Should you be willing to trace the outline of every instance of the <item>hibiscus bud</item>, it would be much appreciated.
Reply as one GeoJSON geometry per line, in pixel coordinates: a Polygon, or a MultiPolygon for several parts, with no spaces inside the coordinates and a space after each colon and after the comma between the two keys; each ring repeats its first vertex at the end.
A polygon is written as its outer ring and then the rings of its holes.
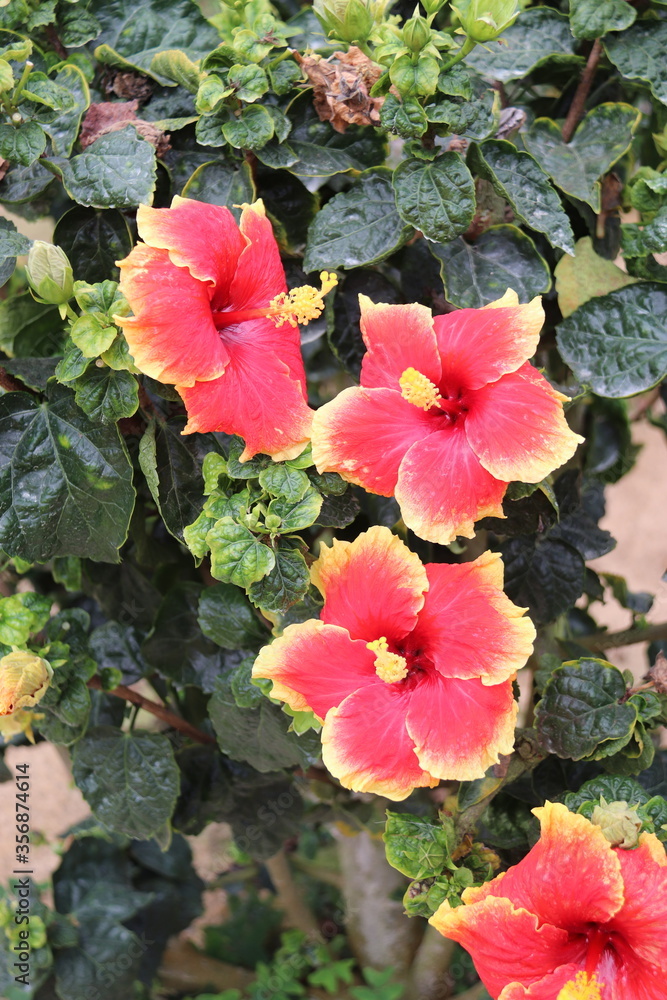
{"type": "Polygon", "coordinates": [[[47,661],[30,652],[15,651],[0,658],[0,716],[7,716],[19,710],[36,705],[46,692],[53,674],[51,666],[47,661]]]}
{"type": "Polygon", "coordinates": [[[429,43],[432,33],[430,28],[425,18],[416,15],[405,22],[402,32],[403,42],[410,51],[414,53],[418,53],[429,43]]]}
{"type": "Polygon", "coordinates": [[[33,244],[30,250],[26,267],[26,275],[30,285],[38,299],[43,302],[61,306],[67,303],[73,294],[73,272],[69,261],[66,255],[59,247],[43,241],[37,240],[33,244]]]}
{"type": "Polygon", "coordinates": [[[362,0],[314,0],[313,9],[328,34],[350,43],[367,40],[374,26],[374,17],[369,5],[362,0]]]}
{"type": "Polygon", "coordinates": [[[452,9],[457,13],[462,27],[468,37],[473,41],[479,43],[484,43],[495,39],[507,28],[511,25],[519,14],[520,8],[518,0],[459,0],[452,4],[452,9]]]}
{"type": "Polygon", "coordinates": [[[615,847],[626,849],[632,848],[637,845],[642,824],[635,807],[630,807],[626,801],[618,801],[609,803],[601,796],[599,805],[594,808],[590,821],[601,828],[606,839],[615,847]]]}
{"type": "Polygon", "coordinates": [[[9,741],[15,736],[24,734],[31,743],[35,742],[32,726],[34,722],[44,718],[44,714],[20,709],[8,716],[0,716],[0,735],[5,742],[9,741]]]}

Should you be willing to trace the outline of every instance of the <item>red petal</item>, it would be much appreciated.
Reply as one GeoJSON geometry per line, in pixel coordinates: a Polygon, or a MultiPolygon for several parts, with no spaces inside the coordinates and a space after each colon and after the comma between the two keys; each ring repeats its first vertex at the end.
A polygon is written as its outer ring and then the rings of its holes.
{"type": "Polygon", "coordinates": [[[396,484],[399,465],[410,447],[430,434],[440,426],[441,418],[432,416],[403,399],[398,392],[386,389],[366,389],[353,387],[346,389],[315,413],[312,432],[313,457],[319,472],[336,471],[347,481],[357,484],[372,493],[392,497],[396,484]]]}
{"type": "Polygon", "coordinates": [[[465,422],[466,434],[471,447],[484,467],[494,476],[511,481],[538,482],[571,458],[582,439],[570,429],[565,419],[562,402],[565,398],[551,387],[545,378],[529,364],[525,364],[517,372],[506,375],[469,396],[469,410],[465,422]]]}
{"type": "MultiPolygon", "coordinates": [[[[493,997],[514,998],[525,996],[520,992],[507,992],[502,989],[510,984],[526,986],[539,981],[563,964],[578,961],[582,950],[581,943],[569,942],[567,933],[547,923],[541,924],[535,916],[524,909],[514,908],[508,899],[490,898],[478,903],[451,908],[448,903],[443,903],[430,921],[444,936],[460,943],[471,955],[480,978],[493,997]]],[[[552,992],[547,1000],[555,1000],[557,994],[552,992]]]]}
{"type": "Polygon", "coordinates": [[[326,718],[322,732],[322,753],[324,764],[343,786],[356,791],[371,792],[398,801],[406,798],[415,787],[433,787],[439,782],[419,766],[413,743],[406,730],[405,719],[410,693],[408,685],[381,683],[354,692],[337,708],[331,709],[326,718]]]}
{"type": "MultiPolygon", "coordinates": [[[[664,972],[656,967],[641,963],[634,967],[618,963],[618,956],[614,956],[611,952],[607,952],[596,973],[596,978],[601,1000],[666,1000],[667,996],[664,983],[664,972]]],[[[576,979],[577,974],[585,970],[584,960],[562,966],[553,973],[527,988],[518,983],[509,984],[500,995],[499,1000],[557,1000],[562,989],[576,979]]]]}
{"type": "Polygon", "coordinates": [[[426,571],[417,555],[386,527],[374,526],[351,542],[335,540],[330,548],[321,545],[319,557],[311,569],[312,579],[326,600],[320,616],[324,622],[345,627],[353,638],[363,639],[367,642],[383,637],[395,641],[401,639],[415,627],[418,613],[424,604],[424,591],[429,587],[426,571]]]}
{"type": "Polygon", "coordinates": [[[176,196],[169,209],[155,209],[140,204],[137,213],[137,223],[140,236],[149,246],[169,251],[170,258],[175,265],[187,268],[194,277],[202,281],[212,282],[216,289],[216,297],[227,296],[241,253],[247,245],[232,214],[227,208],[176,196]]]}
{"type": "MultiPolygon", "coordinates": [[[[573,981],[579,972],[584,971],[583,959],[576,963],[564,964],[538,981],[527,987],[518,982],[511,983],[504,988],[500,994],[498,1000],[557,1000],[559,992],[564,986],[573,981]]],[[[608,1000],[608,996],[603,999],[608,1000]]]]}
{"type": "Polygon", "coordinates": [[[253,677],[272,679],[273,683],[271,697],[284,701],[296,711],[312,710],[322,720],[331,708],[336,707],[351,693],[362,687],[384,684],[375,672],[375,655],[362,640],[352,640],[346,630],[314,619],[287,627],[281,637],[261,649],[253,667],[253,677]]]}
{"type": "Polygon", "coordinates": [[[448,428],[432,434],[426,439],[417,442],[408,451],[400,465],[395,493],[405,523],[420,537],[429,541],[447,544],[458,536],[474,537],[474,521],[488,515],[503,517],[502,501],[507,485],[491,476],[481,465],[468,444],[462,420],[448,428]]]}
{"type": "Polygon", "coordinates": [[[462,390],[479,388],[506,373],[515,371],[535,353],[544,316],[539,296],[527,305],[499,305],[511,300],[505,296],[498,304],[492,303],[482,309],[464,309],[436,317],[434,321],[442,367],[442,383],[453,396],[462,390]]]}
{"type": "Polygon", "coordinates": [[[502,561],[499,554],[486,553],[473,562],[455,565],[426,564],[429,586],[416,628],[410,637],[411,649],[422,648],[427,656],[446,678],[481,678],[483,682],[494,684],[507,679],[525,664],[533,649],[535,630],[529,618],[523,617],[525,611],[513,604],[502,591],[502,561]],[[491,584],[489,577],[500,565],[500,586],[491,584]]]}
{"type": "Polygon", "coordinates": [[[562,804],[547,802],[545,806],[534,810],[541,823],[541,838],[528,854],[516,865],[490,882],[468,891],[468,898],[477,900],[490,895],[509,898],[517,906],[524,907],[537,915],[540,920],[578,933],[596,922],[604,924],[618,912],[623,903],[624,891],[619,859],[599,827],[589,822],[584,816],[572,813],[562,804]]]}
{"type": "Polygon", "coordinates": [[[246,205],[243,210],[240,222],[240,229],[248,242],[239,259],[237,269],[231,285],[229,300],[234,310],[267,307],[272,299],[286,291],[287,285],[278,247],[270,221],[266,217],[263,203],[260,199],[252,205],[246,205]]]}
{"type": "Polygon", "coordinates": [[[397,305],[377,304],[362,294],[359,298],[361,307],[361,329],[368,351],[363,359],[361,373],[361,385],[365,387],[384,387],[400,391],[399,379],[407,369],[413,368],[422,373],[436,385],[440,383],[441,369],[431,311],[420,304],[397,305]]]}
{"type": "Polygon", "coordinates": [[[618,931],[639,959],[667,970],[667,857],[661,844],[655,837],[651,837],[664,859],[662,863],[656,861],[648,839],[649,835],[645,834],[636,850],[615,850],[616,855],[620,863],[624,886],[625,898],[623,905],[606,929],[618,931]]]}
{"type": "Polygon", "coordinates": [[[185,433],[219,431],[240,435],[247,444],[240,461],[246,461],[257,453],[270,454],[276,461],[296,456],[306,445],[309,438],[312,415],[305,398],[305,379],[301,357],[297,359],[292,340],[294,328],[277,330],[270,320],[253,320],[225,330],[225,342],[229,351],[230,359],[223,376],[213,381],[198,382],[190,388],[177,386],[186,406],[189,419],[185,433]],[[294,378],[294,370],[298,362],[300,377],[294,378]],[[290,359],[292,374],[288,365],[284,359],[290,359]]]}
{"type": "Polygon", "coordinates": [[[218,378],[224,371],[230,357],[213,322],[209,298],[209,285],[193,277],[186,268],[174,266],[167,252],[139,243],[119,266],[121,271],[120,288],[134,312],[134,317],[116,317],[124,332],[133,358],[139,370],[160,381],[191,386],[198,379],[203,381],[218,378]]]}
{"type": "Polygon", "coordinates": [[[434,670],[420,675],[412,693],[407,716],[407,729],[416,746],[417,755],[421,766],[432,774],[446,780],[473,780],[482,777],[487,769],[498,762],[499,755],[512,753],[514,743],[514,731],[517,708],[510,681],[490,686],[483,685],[479,679],[463,680],[446,678],[434,670]]]}

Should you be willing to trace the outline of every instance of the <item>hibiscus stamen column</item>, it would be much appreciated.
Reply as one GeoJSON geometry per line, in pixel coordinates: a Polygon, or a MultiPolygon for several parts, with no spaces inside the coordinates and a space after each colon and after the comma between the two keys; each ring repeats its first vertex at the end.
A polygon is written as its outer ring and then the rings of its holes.
{"type": "Polygon", "coordinates": [[[590,974],[585,972],[578,972],[575,979],[565,985],[558,995],[558,1000],[601,1000],[601,991],[603,984],[599,982],[595,973],[590,974]]]}
{"type": "Polygon", "coordinates": [[[213,310],[212,315],[217,328],[221,330],[233,325],[255,319],[268,318],[278,327],[286,323],[305,325],[319,317],[325,308],[324,296],[337,285],[337,275],[324,271],[320,273],[321,289],[308,285],[298,286],[290,291],[281,293],[273,298],[267,307],[240,310],[213,310]]]}
{"type": "Polygon", "coordinates": [[[388,683],[395,683],[405,678],[409,672],[406,659],[399,654],[390,652],[388,648],[388,643],[386,637],[382,637],[366,644],[369,649],[377,654],[374,664],[376,673],[378,677],[388,683]]]}

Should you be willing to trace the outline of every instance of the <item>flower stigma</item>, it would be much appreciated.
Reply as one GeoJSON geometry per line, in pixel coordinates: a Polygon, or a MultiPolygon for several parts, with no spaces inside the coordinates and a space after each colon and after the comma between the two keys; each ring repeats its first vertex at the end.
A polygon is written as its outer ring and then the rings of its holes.
{"type": "Polygon", "coordinates": [[[275,324],[279,326],[286,322],[294,322],[300,325],[304,325],[313,320],[319,318],[325,307],[324,296],[337,285],[337,274],[325,271],[320,273],[321,289],[309,285],[299,286],[286,293],[281,293],[271,301],[268,314],[275,324]]]}
{"type": "Polygon", "coordinates": [[[407,661],[404,657],[389,651],[386,637],[382,637],[366,644],[368,649],[376,653],[375,666],[376,674],[384,681],[388,683],[395,683],[404,679],[408,673],[407,661]]]}
{"type": "Polygon", "coordinates": [[[595,973],[592,974],[582,971],[577,973],[575,979],[567,983],[560,991],[556,1000],[601,1000],[602,995],[601,992],[604,984],[600,983],[595,973]]]}
{"type": "Polygon", "coordinates": [[[411,367],[404,371],[399,380],[402,396],[406,401],[427,411],[439,403],[439,391],[435,384],[419,371],[411,367]]]}

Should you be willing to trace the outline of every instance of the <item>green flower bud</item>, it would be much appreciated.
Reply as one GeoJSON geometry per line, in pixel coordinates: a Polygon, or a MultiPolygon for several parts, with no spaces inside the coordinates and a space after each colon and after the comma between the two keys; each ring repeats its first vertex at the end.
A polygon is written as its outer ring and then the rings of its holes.
{"type": "Polygon", "coordinates": [[[73,272],[69,261],[66,255],[59,247],[43,241],[37,240],[33,244],[30,250],[26,267],[26,275],[30,285],[39,300],[46,303],[63,306],[73,297],[73,272]]]}
{"type": "Polygon", "coordinates": [[[278,515],[274,514],[267,514],[265,518],[265,524],[266,528],[270,531],[276,531],[280,527],[281,523],[281,519],[278,515]]]}
{"type": "Polygon", "coordinates": [[[625,849],[633,848],[637,845],[642,825],[642,821],[637,813],[636,807],[630,807],[626,801],[620,801],[607,803],[601,795],[599,805],[594,808],[591,818],[593,824],[600,826],[605,837],[613,846],[625,849]]]}
{"type": "Polygon", "coordinates": [[[484,43],[495,39],[514,22],[520,11],[519,0],[459,0],[452,4],[452,9],[457,13],[462,27],[469,39],[477,43],[484,43]]]}
{"type": "Polygon", "coordinates": [[[420,52],[429,43],[432,33],[426,19],[420,16],[414,16],[404,23],[402,31],[403,42],[408,49],[415,54],[420,52]]]}
{"type": "Polygon", "coordinates": [[[375,23],[374,10],[372,5],[364,0],[314,0],[313,9],[318,18],[329,35],[350,43],[367,40],[370,35],[375,23]]]}

